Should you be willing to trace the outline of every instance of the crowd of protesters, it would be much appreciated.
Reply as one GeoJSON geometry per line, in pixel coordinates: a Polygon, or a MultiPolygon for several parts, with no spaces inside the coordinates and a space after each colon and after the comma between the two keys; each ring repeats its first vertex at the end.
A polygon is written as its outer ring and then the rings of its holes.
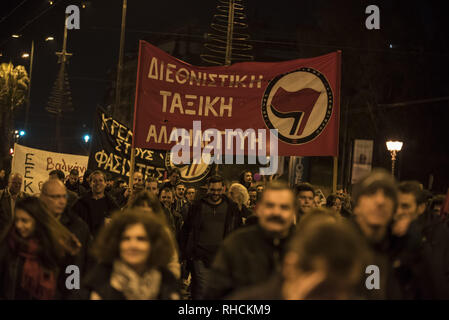
{"type": "Polygon", "coordinates": [[[387,171],[376,169],[354,186],[351,195],[338,185],[336,194],[326,195],[308,182],[292,186],[278,179],[265,183],[253,181],[253,173],[247,170],[234,180],[226,180],[218,175],[211,176],[203,186],[195,186],[182,182],[180,169],[175,168],[168,172],[165,182],[135,172],[130,187],[123,178],[114,179],[102,171],[87,172],[82,178],[76,168],[66,177],[61,170],[52,170],[39,195],[29,195],[22,192],[23,177],[15,172],[4,178],[4,187],[0,192],[0,299],[18,300],[29,299],[114,299],[143,300],[166,299],[290,299],[449,299],[449,199],[444,195],[434,195],[415,181],[397,182],[387,171]],[[67,286],[67,266],[76,266],[80,276],[79,287],[67,286]]]}

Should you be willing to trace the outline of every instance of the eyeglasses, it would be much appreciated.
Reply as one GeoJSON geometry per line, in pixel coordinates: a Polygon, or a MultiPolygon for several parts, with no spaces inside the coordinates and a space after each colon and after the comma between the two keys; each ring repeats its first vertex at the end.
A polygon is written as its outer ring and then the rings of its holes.
{"type": "Polygon", "coordinates": [[[61,195],[63,194],[57,195],[51,195],[46,193],[42,193],[45,195],[54,200],[63,199],[67,199],[68,197],[68,195],[67,194],[61,195]]]}

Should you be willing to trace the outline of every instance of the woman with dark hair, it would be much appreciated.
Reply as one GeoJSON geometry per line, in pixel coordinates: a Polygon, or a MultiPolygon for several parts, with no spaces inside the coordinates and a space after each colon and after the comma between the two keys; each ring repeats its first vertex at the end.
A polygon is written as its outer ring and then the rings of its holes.
{"type": "MultiPolygon", "coordinates": [[[[138,193],[134,196],[129,204],[129,208],[139,209],[150,214],[153,214],[160,219],[166,224],[167,220],[165,215],[161,204],[158,198],[152,193],[148,191],[143,191],[138,193]]],[[[176,278],[180,278],[181,273],[180,268],[178,248],[174,235],[168,226],[166,230],[169,235],[173,246],[173,254],[172,258],[167,266],[168,269],[174,274],[176,278]]]]}
{"type": "Polygon", "coordinates": [[[168,233],[166,224],[154,215],[140,210],[133,209],[115,213],[112,218],[111,222],[102,229],[93,248],[93,254],[97,259],[98,265],[89,273],[84,282],[92,300],[104,299],[109,300],[134,300],[179,299],[178,282],[171,272],[166,267],[173,254],[173,246],[168,233]]]}
{"type": "Polygon", "coordinates": [[[342,202],[341,198],[334,194],[332,194],[328,196],[326,200],[326,204],[325,207],[333,209],[335,212],[340,213],[341,213],[342,206],[342,202]]]}
{"type": "Polygon", "coordinates": [[[253,176],[251,171],[249,170],[245,170],[240,174],[239,183],[241,184],[247,188],[248,189],[250,188],[253,181],[253,176]]]}
{"type": "Polygon", "coordinates": [[[29,300],[33,299],[44,300],[61,298],[62,291],[58,290],[59,277],[65,278],[65,274],[62,268],[67,254],[76,255],[81,246],[77,238],[71,233],[50,214],[45,211],[37,197],[27,197],[17,202],[15,206],[15,220],[5,237],[1,240],[0,251],[0,298],[11,300],[29,300]]]}

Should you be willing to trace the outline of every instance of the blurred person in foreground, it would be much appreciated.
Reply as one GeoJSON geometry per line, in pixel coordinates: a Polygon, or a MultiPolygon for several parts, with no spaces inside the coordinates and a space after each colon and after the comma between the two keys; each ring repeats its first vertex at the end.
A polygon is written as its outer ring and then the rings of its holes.
{"type": "Polygon", "coordinates": [[[244,289],[231,295],[227,299],[250,300],[331,300],[354,299],[358,298],[359,285],[364,277],[365,268],[370,256],[369,250],[357,232],[346,222],[333,212],[326,209],[316,209],[310,213],[306,214],[301,221],[299,228],[290,242],[282,266],[282,270],[262,284],[244,289]]]}
{"type": "Polygon", "coordinates": [[[169,235],[166,231],[167,227],[165,223],[155,215],[133,209],[128,209],[122,212],[116,212],[113,216],[110,223],[102,229],[94,245],[93,252],[99,264],[85,277],[84,283],[91,300],[166,300],[179,299],[178,282],[174,275],[166,268],[172,256],[174,248],[169,235]]]}
{"type": "Polygon", "coordinates": [[[293,233],[294,227],[293,223],[296,211],[294,194],[285,182],[277,181],[268,184],[263,192],[262,198],[255,209],[258,217],[258,224],[243,228],[232,233],[226,238],[220,247],[213,263],[211,272],[207,279],[206,299],[221,299],[228,295],[232,292],[241,288],[263,282],[280,268],[281,260],[285,252],[285,246],[293,233]]]}
{"type": "Polygon", "coordinates": [[[32,197],[26,197],[16,202],[14,223],[4,239],[0,239],[0,298],[8,300],[42,300],[63,299],[66,290],[65,281],[67,276],[65,272],[67,259],[77,254],[81,246],[78,240],[50,214],[46,212],[38,198],[32,197]]]}
{"type": "Polygon", "coordinates": [[[398,205],[398,191],[396,181],[390,173],[383,169],[375,169],[354,187],[354,198],[355,202],[354,213],[354,225],[366,241],[373,252],[374,256],[371,264],[377,266],[380,272],[379,289],[369,291],[363,283],[361,294],[368,299],[434,299],[434,282],[431,268],[419,249],[419,244],[413,239],[417,238],[409,232],[400,238],[393,233],[394,214],[398,205]]]}
{"type": "Polygon", "coordinates": [[[449,230],[441,221],[440,217],[427,208],[427,197],[425,192],[417,181],[404,181],[399,184],[398,189],[398,207],[395,216],[395,223],[393,229],[393,233],[399,237],[403,237],[408,234],[411,237],[415,237],[414,239],[425,260],[428,261],[433,275],[431,279],[435,280],[434,289],[435,287],[434,298],[443,299],[449,299],[449,230]]]}
{"type": "MultiPolygon", "coordinates": [[[[143,211],[156,216],[163,221],[166,226],[167,224],[167,219],[162,206],[156,195],[149,191],[142,191],[137,193],[133,200],[130,204],[130,209],[139,209],[143,211]]],[[[168,269],[173,273],[175,277],[179,279],[181,273],[180,268],[179,255],[179,251],[175,236],[170,228],[167,225],[166,230],[169,236],[174,249],[172,258],[167,266],[168,269]]]]}

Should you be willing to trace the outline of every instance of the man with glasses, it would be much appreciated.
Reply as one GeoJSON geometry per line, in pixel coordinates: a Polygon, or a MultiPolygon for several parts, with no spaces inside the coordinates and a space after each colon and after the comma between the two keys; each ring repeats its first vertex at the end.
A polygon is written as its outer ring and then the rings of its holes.
{"type": "MultiPolygon", "coordinates": [[[[66,189],[67,193],[67,205],[70,209],[79,198],[78,194],[75,192],[68,189],[66,189]]],[[[60,170],[52,170],[49,174],[49,179],[57,179],[61,181],[64,185],[65,176],[64,172],[60,170]]]]}
{"type": "Polygon", "coordinates": [[[23,178],[21,174],[17,173],[13,173],[9,176],[8,185],[4,190],[0,190],[0,237],[8,230],[12,223],[14,219],[14,212],[15,204],[19,199],[24,198],[27,194],[20,191],[23,183],[23,178]]]}
{"type": "Polygon", "coordinates": [[[208,193],[206,198],[196,201],[190,206],[182,231],[182,238],[181,242],[184,246],[182,251],[184,259],[189,261],[190,270],[192,275],[192,299],[196,300],[204,298],[204,291],[211,264],[219,247],[226,236],[241,225],[240,211],[235,203],[227,198],[224,194],[224,184],[222,176],[212,176],[208,183],[208,193]]]}
{"type": "MultiPolygon", "coordinates": [[[[81,251],[74,257],[72,261],[68,261],[68,264],[76,265],[80,270],[81,274],[87,269],[88,261],[88,251],[92,242],[92,238],[87,225],[82,219],[72,212],[69,206],[67,205],[68,201],[67,190],[63,183],[58,179],[50,179],[43,184],[41,193],[39,198],[48,212],[54,216],[57,220],[76,236],[81,245],[81,251]]],[[[76,298],[76,294],[71,297],[76,298]]]]}

